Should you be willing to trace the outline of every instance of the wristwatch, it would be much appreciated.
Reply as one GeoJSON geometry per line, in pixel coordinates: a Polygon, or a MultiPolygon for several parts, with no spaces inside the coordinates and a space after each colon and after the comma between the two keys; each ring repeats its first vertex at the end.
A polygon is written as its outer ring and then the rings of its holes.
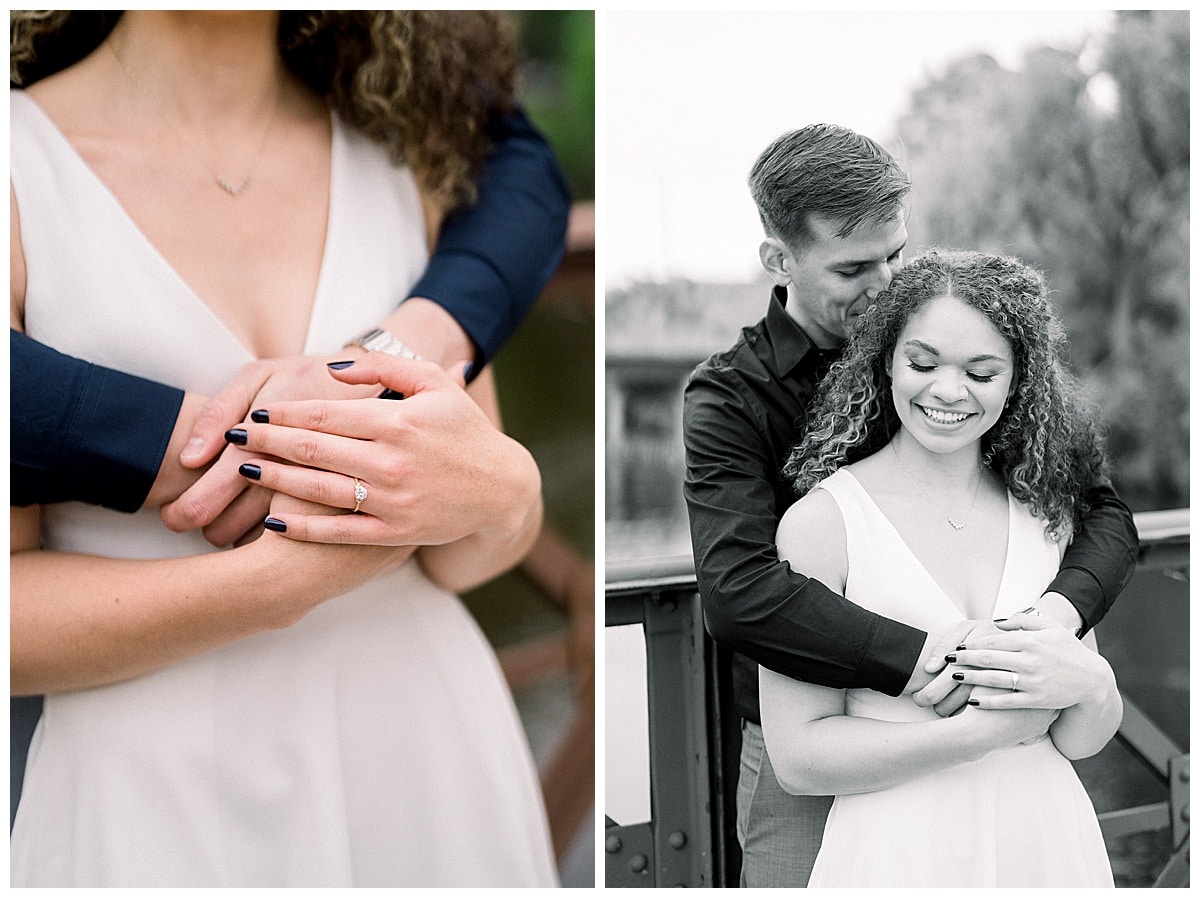
{"type": "Polygon", "coordinates": [[[368,331],[349,341],[346,345],[358,345],[369,351],[378,351],[395,356],[420,360],[420,356],[387,331],[377,328],[368,331]]]}

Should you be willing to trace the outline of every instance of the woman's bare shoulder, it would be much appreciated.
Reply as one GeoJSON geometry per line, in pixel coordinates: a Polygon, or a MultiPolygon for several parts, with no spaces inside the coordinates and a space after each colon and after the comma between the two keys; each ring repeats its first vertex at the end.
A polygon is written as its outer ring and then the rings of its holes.
{"type": "Polygon", "coordinates": [[[785,513],[777,529],[776,544],[780,559],[789,563],[793,570],[820,581],[830,588],[840,592],[844,589],[847,568],[845,526],[840,509],[830,492],[818,487],[810,491],[791,506],[785,513]]]}

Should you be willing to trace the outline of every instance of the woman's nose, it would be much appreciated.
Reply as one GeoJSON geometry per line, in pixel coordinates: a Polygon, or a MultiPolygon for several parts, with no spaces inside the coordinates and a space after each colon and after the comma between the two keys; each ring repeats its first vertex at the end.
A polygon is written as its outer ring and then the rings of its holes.
{"type": "Polygon", "coordinates": [[[930,389],[931,394],[938,399],[947,403],[953,403],[965,397],[966,393],[966,387],[960,374],[945,367],[939,367],[930,389]]]}

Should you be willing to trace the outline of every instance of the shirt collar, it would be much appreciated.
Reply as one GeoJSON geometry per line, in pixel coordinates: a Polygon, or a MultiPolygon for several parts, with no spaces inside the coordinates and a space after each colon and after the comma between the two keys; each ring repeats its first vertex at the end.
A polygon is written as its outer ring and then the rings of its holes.
{"type": "Polygon", "coordinates": [[[769,336],[774,356],[775,369],[779,376],[788,376],[803,365],[814,370],[840,351],[836,349],[823,351],[815,345],[798,324],[786,311],[787,287],[776,285],[773,289],[770,303],[766,317],[766,330],[769,336]]]}

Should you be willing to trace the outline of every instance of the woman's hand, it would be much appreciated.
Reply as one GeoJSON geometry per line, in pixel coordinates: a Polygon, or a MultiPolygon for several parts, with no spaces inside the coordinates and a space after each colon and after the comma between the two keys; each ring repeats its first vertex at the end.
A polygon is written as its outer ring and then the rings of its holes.
{"type": "Polygon", "coordinates": [[[227,443],[223,434],[246,420],[250,410],[274,401],[304,398],[349,399],[370,397],[374,395],[369,387],[341,383],[328,376],[327,362],[360,356],[362,349],[346,348],[341,355],[322,357],[301,356],[257,361],[245,366],[221,392],[207,401],[191,417],[186,440],[178,453],[164,458],[164,466],[174,466],[177,458],[180,472],[212,465],[183,492],[165,497],[172,500],[161,506],[161,518],[170,529],[181,532],[201,526],[208,541],[217,546],[230,546],[249,531],[257,532],[272,500],[267,490],[256,489],[239,472],[239,466],[246,461],[245,455],[227,443]]]}
{"type": "Polygon", "coordinates": [[[290,512],[273,515],[281,532],[295,540],[383,545],[444,545],[481,532],[518,532],[540,503],[540,475],[529,451],[501,432],[460,384],[436,364],[369,353],[350,366],[328,372],[344,383],[370,385],[375,396],[385,387],[404,394],[404,400],[307,401],[270,403],[252,413],[252,421],[232,436],[245,449],[241,470],[246,481],[319,504],[362,513],[334,516],[290,512]]]}
{"type": "Polygon", "coordinates": [[[1082,704],[1099,704],[1116,691],[1115,676],[1105,659],[1066,629],[1034,613],[1023,612],[996,624],[1003,632],[967,637],[964,648],[953,653],[953,678],[967,685],[996,687],[1000,692],[983,694],[976,690],[970,700],[972,705],[985,709],[1041,708],[1063,709],[1082,704]]]}

